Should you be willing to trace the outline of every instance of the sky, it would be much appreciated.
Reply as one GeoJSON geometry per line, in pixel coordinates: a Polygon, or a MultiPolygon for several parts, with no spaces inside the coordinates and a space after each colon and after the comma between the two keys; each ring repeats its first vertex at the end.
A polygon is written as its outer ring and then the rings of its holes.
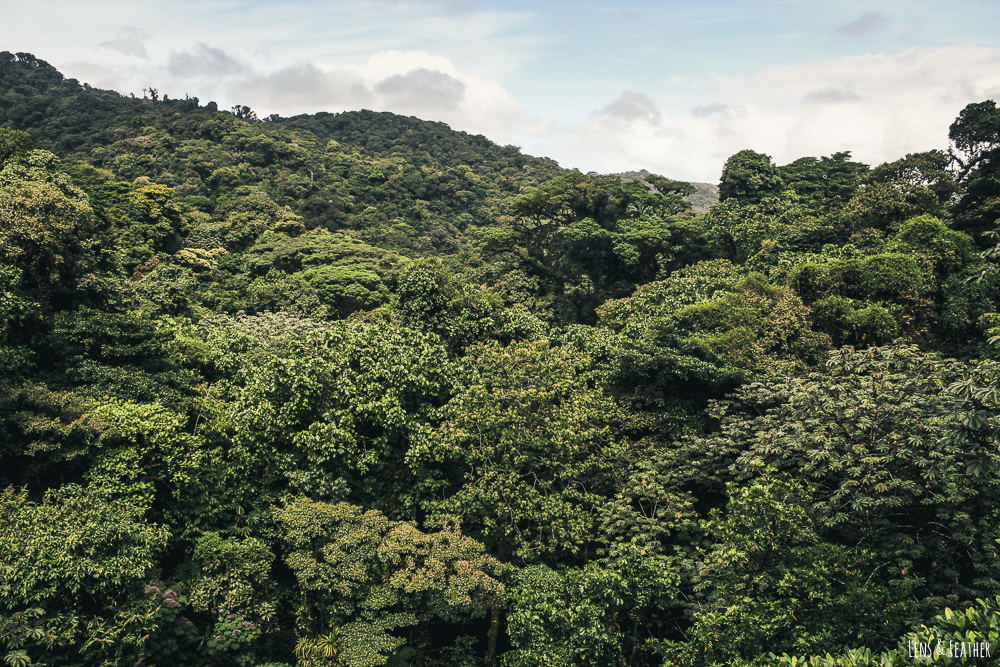
{"type": "Polygon", "coordinates": [[[966,104],[1000,97],[1000,0],[826,1],[755,0],[645,1],[337,0],[0,0],[0,50],[31,53],[83,83],[141,96],[148,87],[171,97],[195,96],[223,107],[249,105],[259,116],[374,109],[446,122],[453,128],[519,146],[527,154],[551,157],[565,167],[604,173],[644,169],[676,179],[716,183],[728,156],[748,148],[770,155],[777,164],[849,150],[857,160],[874,165],[920,151],[948,147],[947,128],[966,104]]]}

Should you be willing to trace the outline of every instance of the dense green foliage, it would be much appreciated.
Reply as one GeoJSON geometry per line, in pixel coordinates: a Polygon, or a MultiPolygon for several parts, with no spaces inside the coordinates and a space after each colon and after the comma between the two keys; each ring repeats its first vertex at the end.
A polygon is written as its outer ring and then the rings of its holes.
{"type": "Polygon", "coordinates": [[[1000,246],[987,234],[997,223],[1000,117],[992,100],[967,106],[950,129],[953,151],[919,153],[870,169],[844,152],[777,165],[760,152],[742,150],[725,163],[717,202],[688,203],[697,188],[650,173],[583,174],[432,122],[366,111],[261,120],[246,106],[226,112],[149,90],[139,99],[81,86],[29,54],[0,53],[0,653],[7,665],[239,665],[249,667],[452,667],[909,664],[908,647],[931,641],[998,641],[1000,596],[1000,364],[1000,246]]]}

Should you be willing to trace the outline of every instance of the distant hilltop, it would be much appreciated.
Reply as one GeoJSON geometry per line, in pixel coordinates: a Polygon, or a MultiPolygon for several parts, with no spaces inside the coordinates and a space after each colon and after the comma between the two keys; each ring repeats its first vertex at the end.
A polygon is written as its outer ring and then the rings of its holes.
{"type": "MultiPolygon", "coordinates": [[[[692,205],[692,212],[700,214],[707,212],[711,206],[719,201],[719,188],[718,184],[694,182],[687,181],[696,189],[695,193],[683,198],[692,205]]],[[[618,173],[624,183],[635,180],[644,180],[652,173],[644,169],[639,171],[630,171],[618,173]]]]}

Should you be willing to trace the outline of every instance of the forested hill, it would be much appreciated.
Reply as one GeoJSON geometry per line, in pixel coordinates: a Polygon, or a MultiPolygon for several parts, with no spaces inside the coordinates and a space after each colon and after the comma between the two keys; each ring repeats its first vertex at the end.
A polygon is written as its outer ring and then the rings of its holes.
{"type": "MultiPolygon", "coordinates": [[[[142,115],[168,116],[177,113],[216,113],[218,109],[214,102],[202,107],[197,98],[173,99],[152,87],[145,89],[141,98],[93,88],[87,84],[66,78],[48,63],[29,54],[0,52],[0,90],[3,94],[0,106],[0,121],[6,127],[27,131],[33,136],[36,146],[66,154],[91,147],[112,138],[104,134],[106,130],[132,124],[142,115]]],[[[536,169],[546,165],[551,169],[559,170],[553,161],[522,156],[515,147],[500,147],[482,136],[453,131],[446,124],[386,113],[359,111],[334,114],[322,113],[286,118],[273,115],[263,120],[286,127],[303,129],[313,133],[324,145],[330,140],[357,145],[372,153],[400,153],[409,159],[419,156],[415,163],[436,162],[448,167],[466,164],[479,166],[487,162],[489,168],[530,165],[536,169]],[[422,152],[434,151],[431,159],[422,152]],[[518,156],[520,164],[509,162],[518,156]]],[[[234,110],[240,118],[258,120],[255,112],[244,106],[234,110]]]]}
{"type": "MultiPolygon", "coordinates": [[[[30,133],[36,146],[87,162],[94,147],[115,144],[128,129],[153,125],[173,134],[184,135],[192,118],[204,120],[221,113],[213,102],[202,106],[197,98],[173,99],[151,87],[143,90],[143,98],[124,96],[64,78],[54,67],[30,54],[0,52],[0,125],[30,133]],[[180,113],[188,122],[172,122],[180,113]]],[[[454,131],[444,124],[385,112],[356,111],[333,114],[323,112],[284,119],[274,114],[262,120],[248,107],[236,107],[234,116],[247,121],[265,120],[267,124],[253,123],[257,132],[265,135],[279,128],[302,131],[323,149],[332,140],[341,144],[359,147],[372,156],[401,159],[411,166],[444,169],[468,165],[478,175],[501,186],[505,191],[538,184],[566,172],[551,159],[525,156],[514,146],[499,146],[483,136],[454,131]]]]}
{"type": "Polygon", "coordinates": [[[323,142],[330,140],[359,146],[372,154],[399,155],[412,164],[425,165],[437,163],[447,167],[463,165],[473,166],[477,172],[500,173],[510,169],[540,171],[540,179],[547,180],[565,172],[551,159],[525,156],[514,146],[500,146],[481,135],[473,135],[452,130],[445,124],[390,113],[364,110],[331,114],[322,112],[312,115],[303,115],[273,121],[284,127],[308,130],[323,142]]]}
{"type": "Polygon", "coordinates": [[[412,667],[904,665],[913,642],[997,642],[1000,526],[1000,245],[1000,112],[992,100],[969,104],[943,133],[953,146],[870,167],[845,152],[779,164],[750,149],[728,158],[717,193],[650,173],[583,174],[432,122],[367,111],[260,119],[246,106],[223,111],[147,89],[145,100],[88,88],[29,54],[0,54],[0,654],[7,665],[169,665],[268,667],[412,667]]]}

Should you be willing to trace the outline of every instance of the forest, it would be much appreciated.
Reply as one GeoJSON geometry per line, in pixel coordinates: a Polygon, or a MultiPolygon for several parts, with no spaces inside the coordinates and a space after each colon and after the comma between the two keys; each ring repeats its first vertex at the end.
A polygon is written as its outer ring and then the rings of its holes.
{"type": "Polygon", "coordinates": [[[725,161],[715,202],[703,187],[646,172],[612,175],[580,172],[435,122],[370,111],[259,118],[251,108],[171,98],[150,87],[141,98],[91,88],[29,54],[0,52],[0,654],[8,666],[165,665],[265,667],[535,667],[994,664],[1000,647],[1000,112],[992,99],[967,105],[941,134],[952,146],[876,165],[855,161],[847,151],[777,165],[765,154],[743,149],[725,161]]]}

